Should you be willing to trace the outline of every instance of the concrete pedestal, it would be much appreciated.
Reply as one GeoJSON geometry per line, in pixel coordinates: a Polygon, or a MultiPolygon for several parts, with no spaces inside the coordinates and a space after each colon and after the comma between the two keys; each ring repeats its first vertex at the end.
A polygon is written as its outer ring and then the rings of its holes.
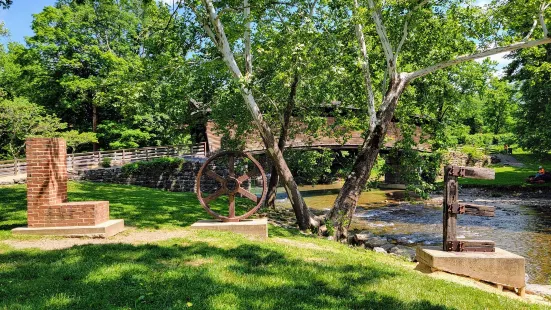
{"type": "Polygon", "coordinates": [[[26,227],[16,228],[12,230],[12,234],[31,235],[55,235],[73,237],[83,237],[106,238],[114,235],[124,230],[124,220],[120,219],[116,219],[114,220],[109,220],[100,224],[92,226],[71,226],[49,227],[26,227]]]}
{"type": "Polygon", "coordinates": [[[494,252],[485,253],[481,252],[447,252],[443,251],[438,248],[425,248],[417,247],[416,256],[418,262],[429,267],[434,271],[437,270],[470,277],[476,279],[496,284],[499,287],[509,287],[518,289],[519,294],[523,295],[525,291],[525,258],[496,247],[494,252]]]}
{"type": "Polygon", "coordinates": [[[191,229],[213,230],[226,231],[259,237],[264,238],[268,238],[268,233],[267,218],[262,218],[260,219],[248,219],[237,222],[224,222],[217,220],[201,220],[191,225],[191,229]]]}

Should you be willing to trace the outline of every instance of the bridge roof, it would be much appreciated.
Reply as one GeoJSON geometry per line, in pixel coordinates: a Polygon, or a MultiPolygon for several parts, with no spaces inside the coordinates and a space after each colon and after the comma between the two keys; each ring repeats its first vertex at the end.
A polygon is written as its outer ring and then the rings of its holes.
{"type": "MultiPolygon", "coordinates": [[[[326,134],[320,133],[315,135],[311,134],[304,134],[305,130],[300,130],[301,127],[305,127],[305,125],[299,121],[292,121],[291,125],[295,133],[286,143],[286,148],[305,149],[325,148],[338,149],[356,149],[363,144],[362,132],[356,130],[339,132],[330,136],[326,134]]],[[[215,152],[221,149],[222,136],[216,132],[216,125],[213,121],[208,121],[206,126],[207,140],[210,152],[215,152]]],[[[248,134],[244,139],[246,140],[245,151],[255,153],[265,153],[265,148],[259,135],[256,131],[248,134]]],[[[400,130],[395,122],[391,122],[388,129],[383,149],[390,149],[399,141],[403,138],[400,130]]],[[[416,127],[414,140],[417,144],[414,149],[425,152],[431,152],[431,146],[426,142],[420,143],[421,137],[424,136],[420,127],[416,127]]],[[[327,117],[327,126],[333,125],[335,121],[333,117],[327,117]]]]}

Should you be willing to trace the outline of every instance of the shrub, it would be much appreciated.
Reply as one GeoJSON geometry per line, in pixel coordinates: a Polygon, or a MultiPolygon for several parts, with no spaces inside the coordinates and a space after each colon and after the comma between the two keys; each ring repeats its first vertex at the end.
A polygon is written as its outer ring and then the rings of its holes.
{"type": "Polygon", "coordinates": [[[321,182],[329,182],[331,178],[331,168],[335,155],[331,150],[316,150],[312,151],[288,150],[284,154],[290,169],[293,173],[298,183],[313,184],[321,182]]]}
{"type": "Polygon", "coordinates": [[[161,173],[167,171],[173,171],[181,168],[182,163],[184,163],[184,159],[173,157],[161,157],[148,161],[140,161],[124,165],[122,168],[122,173],[126,176],[138,173],[142,173],[146,174],[155,172],[156,173],[161,173]]]}
{"type": "Polygon", "coordinates": [[[101,162],[101,167],[106,168],[112,167],[111,166],[111,162],[112,162],[111,158],[106,158],[108,157],[104,158],[103,158],[101,162]]]}
{"type": "Polygon", "coordinates": [[[465,146],[461,149],[463,153],[464,153],[469,156],[469,161],[477,161],[483,159],[484,155],[485,155],[483,151],[483,150],[477,148],[472,146],[465,146]]]}

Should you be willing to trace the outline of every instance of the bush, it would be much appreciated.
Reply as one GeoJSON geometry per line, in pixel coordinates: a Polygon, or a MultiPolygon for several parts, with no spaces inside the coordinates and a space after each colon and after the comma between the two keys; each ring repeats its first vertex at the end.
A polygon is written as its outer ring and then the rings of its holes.
{"type": "Polygon", "coordinates": [[[180,169],[182,164],[184,163],[184,159],[173,157],[162,157],[147,161],[140,161],[124,165],[122,168],[122,172],[125,176],[129,176],[138,172],[147,174],[152,172],[159,173],[180,169]]]}
{"type": "Polygon", "coordinates": [[[506,144],[511,145],[515,143],[516,141],[515,137],[512,133],[498,134],[497,135],[489,133],[484,134],[480,134],[466,135],[464,143],[466,145],[478,147],[486,147],[492,145],[502,145],[506,144]]]}
{"type": "Polygon", "coordinates": [[[106,168],[112,167],[111,166],[111,162],[112,162],[111,158],[103,158],[101,162],[101,167],[106,168]]]}
{"type": "Polygon", "coordinates": [[[468,155],[469,159],[469,161],[477,161],[483,159],[483,158],[485,155],[483,151],[483,150],[480,149],[473,146],[463,146],[461,150],[464,154],[468,155]]]}
{"type": "Polygon", "coordinates": [[[336,154],[330,150],[311,151],[291,150],[287,150],[285,153],[285,157],[288,165],[298,183],[309,184],[315,184],[321,182],[327,182],[331,181],[331,167],[336,154]]]}

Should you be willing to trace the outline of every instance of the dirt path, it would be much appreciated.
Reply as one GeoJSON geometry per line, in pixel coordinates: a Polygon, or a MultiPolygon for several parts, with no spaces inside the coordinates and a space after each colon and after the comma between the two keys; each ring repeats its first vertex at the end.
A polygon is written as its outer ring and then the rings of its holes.
{"type": "Polygon", "coordinates": [[[21,183],[25,183],[26,179],[26,174],[16,174],[18,175],[0,176],[0,185],[9,185],[21,183]]]}
{"type": "Polygon", "coordinates": [[[47,238],[36,240],[6,240],[2,242],[16,249],[22,249],[37,248],[43,250],[54,250],[70,248],[70,247],[78,245],[99,244],[112,244],[116,243],[139,244],[151,243],[176,238],[187,237],[191,232],[188,230],[178,229],[180,230],[138,230],[130,228],[120,234],[106,239],[100,238],[69,238],[57,239],[47,238]]]}

